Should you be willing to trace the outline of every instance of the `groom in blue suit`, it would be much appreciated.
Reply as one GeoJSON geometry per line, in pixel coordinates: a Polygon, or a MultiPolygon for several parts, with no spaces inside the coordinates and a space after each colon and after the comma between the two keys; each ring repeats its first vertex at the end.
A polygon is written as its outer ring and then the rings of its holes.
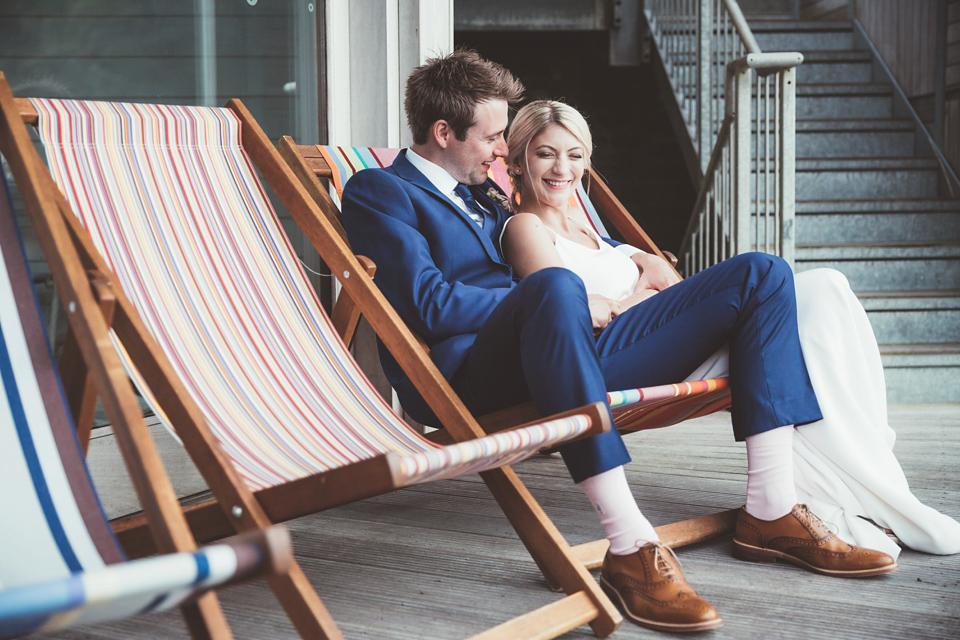
{"type": "MultiPolygon", "coordinates": [[[[663,260],[651,255],[638,256],[643,279],[660,293],[618,315],[602,300],[589,299],[580,278],[564,268],[541,269],[518,282],[499,252],[499,236],[508,214],[500,204],[507,198],[487,175],[490,164],[508,153],[504,139],[509,105],[518,101],[524,88],[507,70],[470,52],[459,51],[418,68],[408,79],[405,106],[415,144],[400,153],[391,167],[360,171],[347,183],[342,202],[344,224],[353,250],[377,262],[376,283],[404,320],[427,342],[434,362],[473,413],[482,414],[532,399],[544,416],[605,399],[607,391],[681,381],[721,346],[729,344],[734,432],[739,440],[822,418],[800,351],[792,271],[781,259],[763,253],[739,256],[681,281],[663,260]]],[[[627,554],[607,554],[601,581],[634,621],[660,630],[689,631],[713,628],[722,624],[715,610],[692,591],[635,505],[624,480],[613,490],[607,479],[631,459],[617,431],[564,445],[560,451],[573,479],[587,491],[613,543],[629,520],[627,554]],[[656,598],[639,597],[631,586],[647,580],[656,598]],[[628,504],[603,497],[626,491],[628,504]],[[599,477],[605,488],[592,488],[599,477]]],[[[406,411],[422,422],[433,423],[432,413],[391,355],[380,345],[381,362],[406,411]]],[[[785,532],[797,527],[813,535],[792,501],[773,518],[785,532]]],[[[792,468],[776,463],[777,483],[792,485],[792,468]]],[[[823,534],[812,545],[847,544],[823,534]]]]}

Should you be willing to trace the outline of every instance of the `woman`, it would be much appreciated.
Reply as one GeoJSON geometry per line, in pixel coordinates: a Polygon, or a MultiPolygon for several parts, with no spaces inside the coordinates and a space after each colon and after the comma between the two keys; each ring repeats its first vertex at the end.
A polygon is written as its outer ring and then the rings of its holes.
{"type": "MultiPolygon", "coordinates": [[[[747,512],[764,519],[775,518],[791,500],[805,502],[818,517],[836,526],[841,539],[897,557],[898,546],[878,527],[888,528],[909,548],[941,555],[960,552],[960,523],[920,503],[912,493],[892,450],[895,434],[887,424],[885,386],[878,347],[866,315],[843,275],[831,269],[816,269],[795,276],[801,348],[824,418],[812,424],[777,429],[755,442],[747,438],[748,467],[747,512]],[[792,449],[793,488],[780,490],[786,495],[752,495],[751,479],[777,465],[767,464],[787,447],[792,449]]],[[[581,114],[567,105],[552,101],[535,101],[519,111],[509,132],[507,165],[514,181],[513,203],[518,213],[509,220],[501,237],[503,254],[522,278],[543,268],[563,266],[577,273],[585,284],[595,331],[600,332],[611,320],[680,280],[664,261],[624,244],[615,249],[596,235],[577,209],[569,207],[570,198],[588,168],[592,146],[590,132],[581,114]]],[[[581,483],[603,519],[610,519],[609,509],[603,510],[603,500],[618,492],[623,506],[625,480],[600,480],[600,491],[590,486],[597,476],[581,483]]],[[[727,375],[726,350],[721,350],[687,379],[727,375]]],[[[606,527],[613,547],[624,524],[606,527]]],[[[653,539],[643,523],[634,529],[653,539]]]]}

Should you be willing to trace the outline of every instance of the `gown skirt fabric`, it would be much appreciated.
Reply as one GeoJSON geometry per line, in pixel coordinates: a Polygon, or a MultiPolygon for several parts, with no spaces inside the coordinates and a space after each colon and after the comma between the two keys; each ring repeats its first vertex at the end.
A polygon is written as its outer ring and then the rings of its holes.
{"type": "MultiPolygon", "coordinates": [[[[796,274],[795,279],[801,347],[824,420],[796,427],[793,443],[795,479],[799,501],[807,504],[821,519],[834,526],[840,538],[860,546],[880,550],[897,557],[899,549],[895,542],[865,517],[882,527],[889,528],[910,549],[936,554],[960,553],[960,523],[921,503],[913,494],[893,451],[896,434],[888,424],[885,382],[877,342],[864,310],[842,273],[829,269],[817,269],[796,274]]],[[[721,349],[687,379],[699,379],[726,374],[726,353],[721,349]]]]}

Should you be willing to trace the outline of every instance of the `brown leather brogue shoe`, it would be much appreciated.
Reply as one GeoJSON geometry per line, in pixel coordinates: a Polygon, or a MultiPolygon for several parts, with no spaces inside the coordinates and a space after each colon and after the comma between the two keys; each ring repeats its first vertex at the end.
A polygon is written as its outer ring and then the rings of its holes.
{"type": "Polygon", "coordinates": [[[619,603],[627,616],[638,624],[656,630],[672,632],[685,632],[700,631],[720,627],[723,623],[714,607],[697,595],[687,582],[679,568],[677,559],[669,548],[659,543],[650,543],[640,548],[638,552],[627,556],[617,556],[607,552],[601,568],[600,582],[603,589],[614,601],[619,603]]]}
{"type": "Polygon", "coordinates": [[[734,555],[740,558],[760,562],[775,562],[779,559],[792,563],[814,572],[830,576],[854,578],[872,576],[895,571],[899,566],[889,554],[854,546],[843,541],[803,504],[797,504],[789,514],[773,521],[760,520],[752,516],[742,507],[737,521],[734,539],[734,555]]]}

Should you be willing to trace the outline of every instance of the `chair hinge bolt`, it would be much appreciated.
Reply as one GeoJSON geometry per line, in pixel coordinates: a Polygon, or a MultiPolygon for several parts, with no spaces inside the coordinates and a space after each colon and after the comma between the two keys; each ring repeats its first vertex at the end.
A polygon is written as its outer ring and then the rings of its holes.
{"type": "Polygon", "coordinates": [[[232,509],[232,514],[235,518],[239,519],[242,515],[243,513],[243,509],[239,506],[234,506],[232,509]]]}

